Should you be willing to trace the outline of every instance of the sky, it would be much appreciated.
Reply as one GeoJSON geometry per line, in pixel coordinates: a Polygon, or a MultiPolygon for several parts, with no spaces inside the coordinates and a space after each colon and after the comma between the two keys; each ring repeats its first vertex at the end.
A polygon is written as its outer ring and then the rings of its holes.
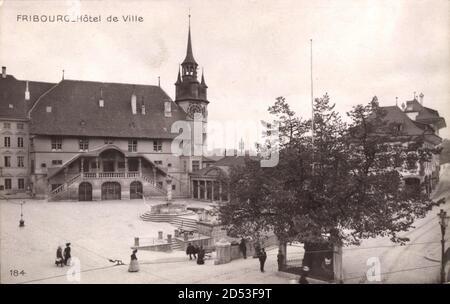
{"type": "MultiPolygon", "coordinates": [[[[109,1],[20,1],[0,0],[0,64],[18,79],[55,82],[60,81],[63,68],[67,79],[148,84],[158,85],[158,76],[164,89],[173,99],[178,68],[186,52],[189,10],[191,15],[191,26],[194,57],[204,71],[208,92],[210,121],[237,121],[268,119],[267,109],[278,96],[284,96],[298,114],[306,118],[310,117],[310,39],[313,39],[313,64],[314,96],[319,97],[327,93],[343,115],[358,103],[368,103],[375,94],[382,106],[394,105],[398,96],[399,104],[414,97],[414,92],[424,94],[424,105],[436,109],[450,123],[450,15],[450,0],[369,1],[364,0],[314,1],[199,0],[109,1]],[[102,22],[37,23],[17,21],[17,15],[73,14],[102,16],[102,22]],[[109,15],[136,15],[143,16],[144,22],[105,22],[109,15]]],[[[441,130],[441,137],[450,138],[450,129],[441,130]]]]}

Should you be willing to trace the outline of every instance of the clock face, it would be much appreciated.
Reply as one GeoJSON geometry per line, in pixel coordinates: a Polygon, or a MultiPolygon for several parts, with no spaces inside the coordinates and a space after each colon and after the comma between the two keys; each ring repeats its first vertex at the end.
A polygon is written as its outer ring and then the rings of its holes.
{"type": "Polygon", "coordinates": [[[188,115],[192,118],[194,118],[195,113],[198,113],[203,114],[203,110],[201,106],[197,104],[191,104],[190,106],[189,104],[188,111],[187,109],[188,115]]]}

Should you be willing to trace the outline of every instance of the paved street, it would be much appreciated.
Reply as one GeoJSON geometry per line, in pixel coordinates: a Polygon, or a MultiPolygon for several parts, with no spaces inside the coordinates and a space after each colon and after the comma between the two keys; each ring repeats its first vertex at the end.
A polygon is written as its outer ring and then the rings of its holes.
{"type": "MultiPolygon", "coordinates": [[[[443,197],[446,198],[447,203],[438,207],[433,208],[426,217],[417,221],[414,230],[401,234],[410,238],[410,242],[404,246],[398,246],[386,238],[373,239],[364,241],[360,247],[353,247],[344,250],[344,277],[346,283],[360,283],[367,282],[366,276],[366,272],[371,266],[366,264],[369,258],[374,257],[379,259],[381,268],[381,282],[386,283],[438,283],[439,279],[441,252],[441,232],[437,215],[440,209],[443,209],[450,213],[450,171],[448,167],[442,174],[440,185],[435,189],[433,198],[437,200],[443,197]]],[[[448,240],[450,232],[448,232],[446,238],[448,240]]],[[[447,241],[447,248],[450,243],[447,241]]]]}

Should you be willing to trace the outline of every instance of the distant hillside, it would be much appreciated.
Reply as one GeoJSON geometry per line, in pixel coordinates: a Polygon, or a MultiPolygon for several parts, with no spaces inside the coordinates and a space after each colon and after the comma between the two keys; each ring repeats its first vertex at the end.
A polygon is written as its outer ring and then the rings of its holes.
{"type": "Polygon", "coordinates": [[[450,140],[446,139],[444,139],[442,143],[443,150],[442,151],[440,157],[440,162],[441,164],[450,163],[450,140]]]}

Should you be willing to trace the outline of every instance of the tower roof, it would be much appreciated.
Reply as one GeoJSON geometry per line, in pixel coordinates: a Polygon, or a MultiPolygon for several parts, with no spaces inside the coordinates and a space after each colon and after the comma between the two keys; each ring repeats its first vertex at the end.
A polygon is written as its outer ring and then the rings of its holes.
{"type": "Polygon", "coordinates": [[[175,84],[180,84],[182,82],[181,77],[181,72],[179,68],[179,70],[177,80],[175,84]]]}
{"type": "Polygon", "coordinates": [[[202,84],[202,86],[207,88],[207,87],[204,76],[204,71],[202,68],[201,86],[202,84]]]}
{"type": "Polygon", "coordinates": [[[191,38],[190,21],[190,15],[189,18],[189,25],[188,36],[187,51],[186,56],[182,64],[187,64],[189,63],[197,65],[193,55],[191,38]]]}

